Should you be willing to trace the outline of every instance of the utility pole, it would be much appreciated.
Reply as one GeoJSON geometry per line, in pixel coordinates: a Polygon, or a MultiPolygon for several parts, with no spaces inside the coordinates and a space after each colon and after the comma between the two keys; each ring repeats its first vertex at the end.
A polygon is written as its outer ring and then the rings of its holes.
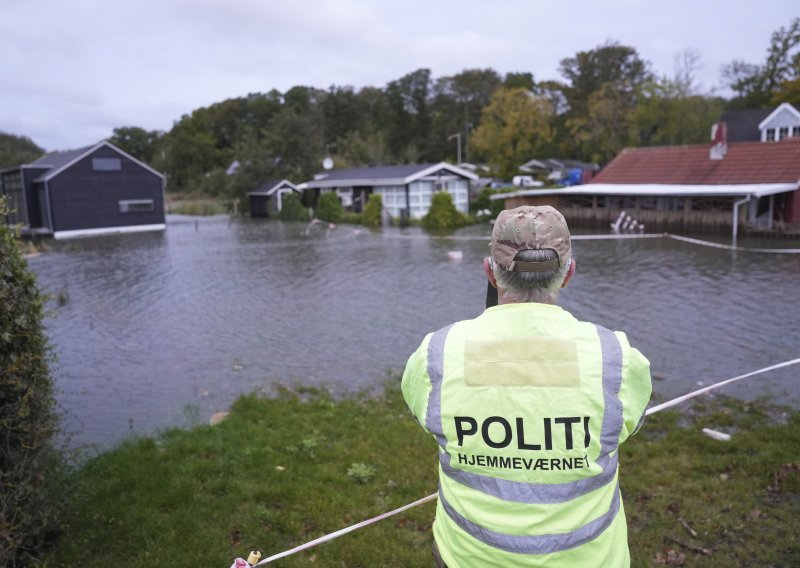
{"type": "Polygon", "coordinates": [[[453,139],[454,138],[458,139],[457,140],[457,161],[456,165],[459,165],[461,162],[461,133],[456,133],[449,136],[448,137],[448,141],[453,139]]]}

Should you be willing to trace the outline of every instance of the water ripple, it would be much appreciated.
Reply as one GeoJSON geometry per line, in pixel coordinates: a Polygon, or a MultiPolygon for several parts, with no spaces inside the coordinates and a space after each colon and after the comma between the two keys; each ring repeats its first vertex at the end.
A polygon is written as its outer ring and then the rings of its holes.
{"type": "MultiPolygon", "coordinates": [[[[340,394],[380,386],[388,369],[399,371],[424,335],[456,320],[477,316],[482,309],[487,287],[480,260],[488,253],[488,227],[471,227],[461,232],[462,239],[431,238],[418,228],[371,230],[347,226],[305,233],[305,224],[229,220],[225,217],[206,218],[171,217],[165,233],[124,235],[54,243],[52,251],[28,261],[46,292],[69,299],[63,306],[50,301],[47,327],[59,360],[54,373],[67,427],[75,432],[73,443],[109,446],[133,431],[144,433],[207,419],[213,411],[224,410],[240,394],[254,391],[272,393],[277,385],[316,384],[340,394]],[[449,251],[460,251],[460,260],[450,258],[449,251]]],[[[658,395],[663,398],[800,355],[800,305],[793,299],[800,267],[799,256],[727,252],[664,239],[574,242],[574,252],[578,265],[576,276],[562,294],[562,305],[580,318],[625,331],[665,379],[654,384],[658,395]]],[[[743,396],[772,393],[792,401],[799,400],[798,372],[789,369],[728,391],[743,396]]]]}

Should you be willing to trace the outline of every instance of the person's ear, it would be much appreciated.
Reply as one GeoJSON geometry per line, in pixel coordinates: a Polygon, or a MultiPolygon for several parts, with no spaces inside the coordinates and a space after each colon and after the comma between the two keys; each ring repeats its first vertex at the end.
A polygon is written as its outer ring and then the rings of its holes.
{"type": "Polygon", "coordinates": [[[485,257],[483,264],[486,275],[489,281],[494,288],[497,288],[497,284],[495,276],[493,270],[493,260],[489,257],[485,257]]]}
{"type": "Polygon", "coordinates": [[[568,269],[567,273],[561,286],[562,288],[566,287],[572,276],[574,275],[576,267],[576,261],[573,257],[570,260],[570,265],[568,269]]]}

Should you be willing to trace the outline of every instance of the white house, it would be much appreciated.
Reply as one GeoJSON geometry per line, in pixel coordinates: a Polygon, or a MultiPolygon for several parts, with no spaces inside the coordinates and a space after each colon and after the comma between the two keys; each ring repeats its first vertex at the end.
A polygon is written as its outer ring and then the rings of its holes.
{"type": "Polygon", "coordinates": [[[247,192],[250,203],[251,216],[256,217],[272,217],[278,214],[283,208],[283,199],[286,194],[294,193],[300,195],[301,191],[297,186],[288,180],[284,179],[280,180],[270,180],[264,182],[251,191],[247,192]]]}
{"type": "Polygon", "coordinates": [[[424,216],[430,208],[432,195],[437,192],[446,191],[451,195],[456,209],[464,214],[468,213],[469,199],[469,183],[478,179],[477,175],[471,172],[444,162],[434,164],[414,164],[360,168],[327,171],[317,175],[315,179],[300,185],[303,189],[315,192],[315,201],[321,192],[336,191],[344,207],[355,212],[361,212],[370,194],[381,194],[384,210],[394,217],[406,217],[418,219],[424,216]]]}

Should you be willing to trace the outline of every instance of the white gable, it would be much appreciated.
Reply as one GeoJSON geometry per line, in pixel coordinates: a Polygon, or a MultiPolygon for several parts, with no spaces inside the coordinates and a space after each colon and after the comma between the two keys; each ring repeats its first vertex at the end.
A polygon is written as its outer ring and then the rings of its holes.
{"type": "Polygon", "coordinates": [[[762,141],[772,141],[782,139],[781,131],[783,128],[786,137],[798,136],[800,129],[800,112],[788,103],[782,103],[768,116],[759,125],[762,141]]]}

